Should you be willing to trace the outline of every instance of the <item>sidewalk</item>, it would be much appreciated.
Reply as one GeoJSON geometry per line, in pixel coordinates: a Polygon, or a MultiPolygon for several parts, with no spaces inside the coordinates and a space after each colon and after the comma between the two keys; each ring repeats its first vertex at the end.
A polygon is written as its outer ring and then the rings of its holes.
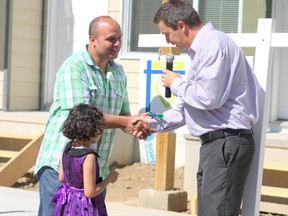
{"type": "MultiPolygon", "coordinates": [[[[39,196],[38,192],[29,191],[25,190],[6,187],[0,187],[0,216],[37,216],[37,212],[39,203],[39,196]]],[[[110,203],[106,203],[108,211],[109,216],[187,216],[190,214],[179,213],[168,211],[164,211],[137,207],[125,205],[117,203],[110,203]]]]}

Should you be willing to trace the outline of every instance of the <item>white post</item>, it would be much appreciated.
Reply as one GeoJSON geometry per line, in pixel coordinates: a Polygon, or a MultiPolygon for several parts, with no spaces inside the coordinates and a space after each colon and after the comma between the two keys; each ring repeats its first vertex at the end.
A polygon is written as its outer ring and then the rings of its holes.
{"type": "Polygon", "coordinates": [[[258,23],[257,36],[257,40],[255,56],[254,67],[254,71],[256,75],[262,89],[259,89],[259,99],[258,101],[260,110],[260,114],[259,119],[257,123],[253,128],[254,132],[255,146],[256,146],[254,156],[248,177],[246,182],[243,199],[242,210],[242,216],[253,216],[259,215],[261,195],[261,192],[263,169],[264,156],[266,133],[268,121],[269,107],[269,96],[271,92],[271,87],[270,83],[266,80],[270,80],[271,74],[270,66],[269,62],[270,60],[271,37],[273,29],[273,19],[259,19],[258,23]]]}

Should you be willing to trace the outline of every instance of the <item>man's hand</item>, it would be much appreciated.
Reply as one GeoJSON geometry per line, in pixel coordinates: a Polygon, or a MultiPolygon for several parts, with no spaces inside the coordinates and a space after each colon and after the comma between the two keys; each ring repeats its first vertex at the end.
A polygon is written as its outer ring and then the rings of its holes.
{"type": "MultiPolygon", "coordinates": [[[[148,119],[151,118],[147,113],[145,115],[139,116],[133,120],[132,124],[135,125],[136,128],[141,128],[145,125],[148,125],[149,127],[148,123],[148,119]]],[[[146,131],[141,130],[137,130],[137,129],[133,131],[132,135],[140,139],[143,139],[144,136],[146,140],[147,137],[145,137],[145,133],[142,133],[146,131]]],[[[149,134],[151,135],[151,133],[155,133],[154,129],[151,130],[153,131],[149,134]]]]}
{"type": "Polygon", "coordinates": [[[149,126],[147,122],[147,118],[150,118],[147,113],[143,113],[145,114],[139,114],[127,117],[129,118],[125,129],[126,132],[140,139],[140,140],[145,139],[153,133],[154,133],[154,129],[149,126]]]}
{"type": "Polygon", "coordinates": [[[119,128],[123,130],[125,132],[135,136],[136,137],[140,139],[145,139],[153,133],[154,133],[154,130],[146,123],[148,122],[142,122],[136,123],[135,119],[140,117],[147,116],[148,116],[148,113],[139,114],[131,116],[130,113],[122,114],[118,115],[114,115],[103,113],[103,115],[105,119],[105,128],[110,128],[108,129],[115,128],[119,128]],[[141,133],[138,132],[142,131],[141,132],[141,133]]]}
{"type": "Polygon", "coordinates": [[[170,87],[175,79],[180,78],[181,78],[181,75],[177,73],[171,71],[167,69],[165,69],[164,68],[163,73],[161,76],[162,85],[165,87],[171,88],[170,87]]]}

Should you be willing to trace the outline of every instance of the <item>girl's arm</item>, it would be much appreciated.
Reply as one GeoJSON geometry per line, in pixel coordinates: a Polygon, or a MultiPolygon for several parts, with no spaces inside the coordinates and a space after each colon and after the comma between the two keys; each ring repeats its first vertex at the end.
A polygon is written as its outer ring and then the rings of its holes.
{"type": "Polygon", "coordinates": [[[85,195],[89,198],[92,198],[102,193],[109,183],[114,183],[117,179],[119,174],[115,170],[111,170],[107,178],[101,182],[96,185],[95,183],[96,181],[96,168],[95,155],[93,154],[88,154],[83,164],[83,169],[84,187],[84,191],[85,195]]]}
{"type": "Polygon", "coordinates": [[[61,156],[60,164],[60,168],[59,177],[58,177],[60,182],[64,183],[64,175],[62,162],[62,158],[61,156]]]}

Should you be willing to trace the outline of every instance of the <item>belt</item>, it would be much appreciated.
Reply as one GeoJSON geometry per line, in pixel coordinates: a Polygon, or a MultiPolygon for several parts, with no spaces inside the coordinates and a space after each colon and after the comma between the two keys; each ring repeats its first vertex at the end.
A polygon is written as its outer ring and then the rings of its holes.
{"type": "Polygon", "coordinates": [[[229,136],[245,135],[249,134],[253,134],[253,133],[252,129],[221,129],[223,130],[219,130],[206,133],[200,136],[201,143],[203,144],[217,139],[222,138],[229,136]]]}

